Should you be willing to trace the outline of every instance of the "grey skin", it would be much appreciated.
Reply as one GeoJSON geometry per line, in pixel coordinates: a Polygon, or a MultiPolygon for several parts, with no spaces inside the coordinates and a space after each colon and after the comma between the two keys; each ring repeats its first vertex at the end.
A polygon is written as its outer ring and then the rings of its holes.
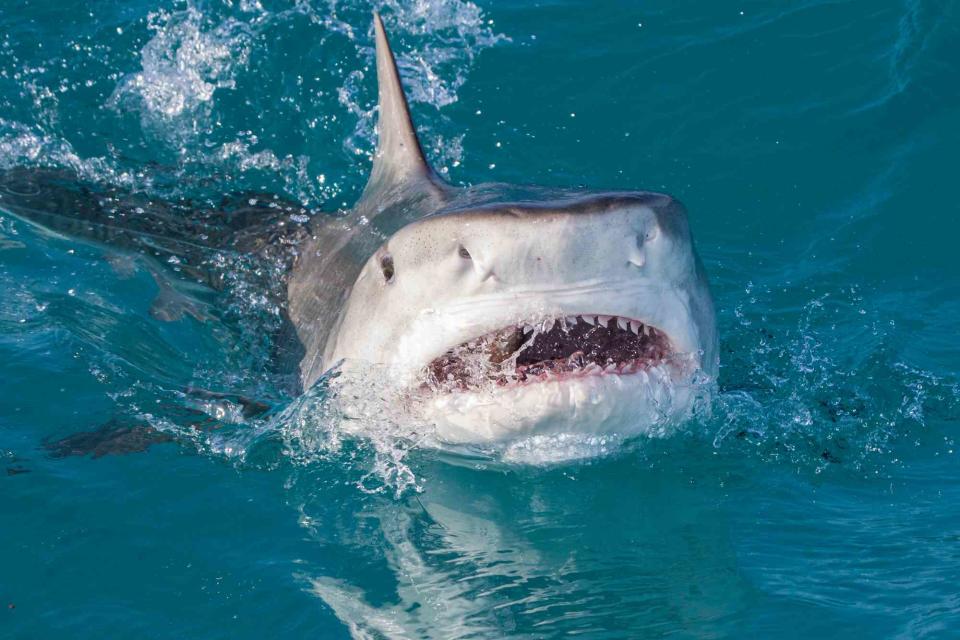
{"type": "MultiPolygon", "coordinates": [[[[278,219],[290,206],[273,207],[257,224],[245,224],[221,211],[198,211],[196,223],[177,222],[172,232],[121,228],[98,207],[100,221],[112,230],[105,239],[161,257],[214,246],[264,255],[288,269],[283,289],[270,292],[286,309],[289,329],[284,353],[296,363],[296,388],[305,392],[334,364],[357,370],[374,363],[388,368],[397,388],[421,389],[424,367],[452,348],[504,327],[553,318],[600,314],[639,321],[668,335],[673,352],[686,356],[686,365],[674,381],[689,382],[693,373],[714,377],[718,368],[714,308],[705,273],[695,252],[684,207],[668,195],[642,191],[571,191],[489,183],[462,188],[449,185],[427,164],[412,121],[396,64],[379,15],[374,14],[379,91],[378,144],[369,180],[357,204],[342,217],[315,215],[307,227],[278,219]],[[202,226],[204,242],[191,235],[202,226]]],[[[466,393],[430,407],[427,419],[438,424],[440,440],[487,441],[541,431],[548,423],[575,430],[622,429],[624,416],[658,403],[646,374],[629,376],[610,373],[585,382],[571,380],[531,385],[498,397],[499,409],[466,393]],[[591,419],[589,406],[598,406],[604,418],[591,419]]],[[[19,197],[0,197],[0,207],[49,229],[52,204],[26,203],[19,197]]],[[[137,219],[158,221],[157,228],[182,218],[175,206],[152,203],[137,219]]],[[[216,288],[217,280],[187,269],[190,274],[216,288]]],[[[114,197],[121,208],[131,208],[125,197],[114,197]]],[[[252,218],[245,209],[239,219],[252,218]]]]}

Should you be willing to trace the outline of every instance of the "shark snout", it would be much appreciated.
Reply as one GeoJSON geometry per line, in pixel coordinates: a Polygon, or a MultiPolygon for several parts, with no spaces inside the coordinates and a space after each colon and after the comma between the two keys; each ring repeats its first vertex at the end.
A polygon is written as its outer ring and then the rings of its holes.
{"type": "Polygon", "coordinates": [[[442,271],[457,273],[464,286],[554,286],[568,282],[599,280],[618,281],[629,277],[672,278],[677,272],[693,268],[693,253],[689,240],[661,220],[663,213],[648,203],[626,198],[618,205],[599,199],[551,209],[513,206],[489,211],[458,212],[439,217],[417,226],[411,246],[432,246],[437,279],[443,279],[442,271]]]}

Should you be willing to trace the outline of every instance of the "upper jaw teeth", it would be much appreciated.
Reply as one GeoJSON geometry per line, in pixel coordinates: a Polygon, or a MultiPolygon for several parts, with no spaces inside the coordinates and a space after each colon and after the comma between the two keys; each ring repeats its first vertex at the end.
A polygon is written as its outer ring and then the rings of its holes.
{"type": "Polygon", "coordinates": [[[547,320],[534,325],[526,323],[521,326],[525,334],[538,330],[542,332],[550,331],[558,323],[560,328],[566,328],[575,327],[579,321],[592,326],[597,326],[610,329],[611,320],[615,320],[615,327],[624,331],[629,331],[638,336],[650,336],[652,331],[651,327],[637,320],[617,316],[585,314],[566,316],[547,320]]]}

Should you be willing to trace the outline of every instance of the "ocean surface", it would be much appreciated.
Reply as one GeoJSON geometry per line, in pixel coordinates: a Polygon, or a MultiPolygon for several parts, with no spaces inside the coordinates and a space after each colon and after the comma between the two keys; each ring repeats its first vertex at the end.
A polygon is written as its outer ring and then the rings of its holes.
{"type": "Polygon", "coordinates": [[[160,286],[150,269],[0,213],[0,637],[5,638],[728,638],[957,638],[960,630],[960,272],[956,248],[960,234],[960,3],[954,0],[694,0],[496,2],[456,0],[0,0],[0,170],[20,166],[66,168],[85,181],[200,203],[247,191],[276,194],[322,212],[342,210],[359,196],[370,164],[375,114],[371,8],[383,11],[429,158],[455,184],[495,181],[667,191],[685,202],[718,308],[722,368],[713,401],[690,421],[653,438],[544,439],[497,451],[434,449],[372,412],[361,426],[344,432],[322,384],[305,400],[288,397],[271,373],[269,336],[279,310],[254,284],[263,274],[241,259],[224,265],[227,285],[200,314],[165,323],[150,313],[160,286]],[[129,430],[154,428],[176,440],[148,447],[95,439],[110,424],[129,430]],[[217,392],[199,401],[188,388],[217,392]]]}

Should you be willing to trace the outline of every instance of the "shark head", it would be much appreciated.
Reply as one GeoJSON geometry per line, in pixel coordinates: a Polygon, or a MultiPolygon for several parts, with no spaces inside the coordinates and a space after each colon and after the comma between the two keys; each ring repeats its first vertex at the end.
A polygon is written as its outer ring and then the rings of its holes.
{"type": "Polygon", "coordinates": [[[443,182],[426,162],[413,125],[396,65],[379,16],[375,16],[380,103],[379,142],[369,183],[354,210],[354,220],[362,220],[385,237],[359,270],[325,344],[323,362],[356,367],[385,366],[408,404],[437,427],[443,440],[480,443],[545,432],[633,433],[659,425],[688,411],[700,380],[714,378],[718,365],[714,308],[706,277],[695,251],[684,206],[668,195],[642,191],[571,191],[492,184],[457,189],[443,182]]]}

